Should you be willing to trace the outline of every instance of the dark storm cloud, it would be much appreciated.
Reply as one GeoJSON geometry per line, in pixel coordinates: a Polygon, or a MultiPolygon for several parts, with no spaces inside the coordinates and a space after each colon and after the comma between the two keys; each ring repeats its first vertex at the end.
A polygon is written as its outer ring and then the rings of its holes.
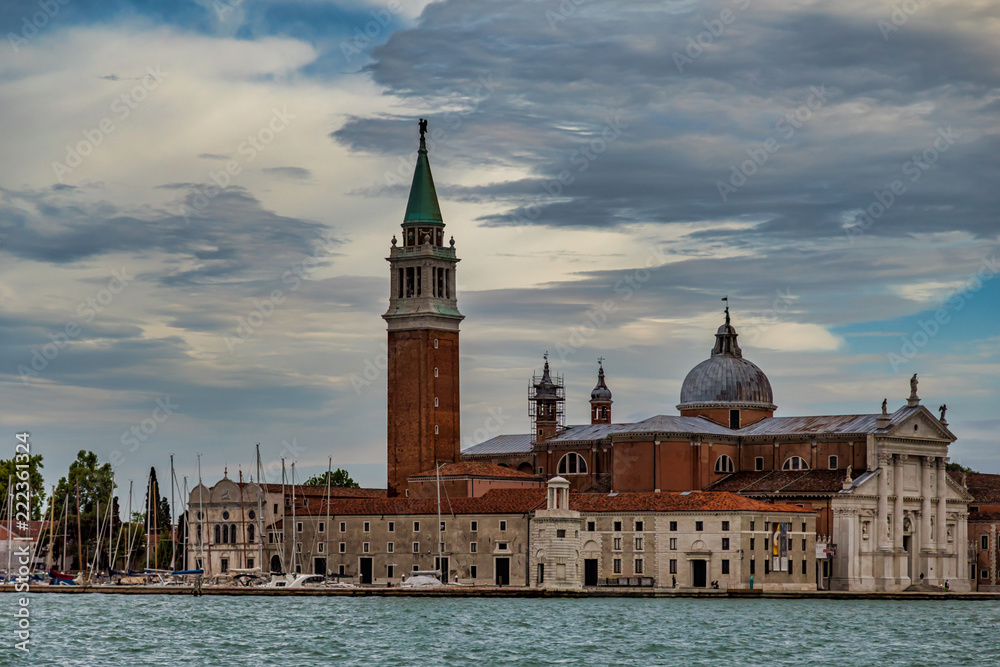
{"type": "MultiPolygon", "coordinates": [[[[479,218],[487,225],[536,224],[558,227],[605,227],[637,222],[672,223],[749,217],[764,222],[751,232],[760,238],[840,238],[895,180],[906,189],[865,233],[896,238],[915,232],[963,230],[982,237],[995,237],[1000,165],[994,158],[1000,145],[993,111],[1000,79],[997,44],[967,26],[1000,16],[1000,8],[949,8],[947,16],[928,6],[885,39],[876,22],[892,13],[861,4],[801,7],[724,1],[681,6],[588,2],[567,12],[556,3],[441,2],[426,6],[417,29],[399,31],[372,53],[377,60],[368,68],[376,82],[426,110],[432,126],[445,134],[437,141],[440,158],[451,165],[512,166],[531,173],[529,178],[465,188],[440,188],[443,195],[502,207],[479,218]],[[719,190],[770,138],[777,147],[732,193],[719,190]],[[724,10],[733,17],[719,35],[705,37],[706,21],[716,26],[724,10]],[[623,126],[621,134],[608,141],[607,128],[617,114],[623,126]],[[933,149],[941,131],[953,138],[942,150],[933,149]],[[699,37],[707,46],[690,47],[699,37]],[[483,80],[494,84],[487,95],[483,80]]],[[[351,118],[333,137],[356,151],[409,156],[413,143],[413,119],[394,116],[351,118]]],[[[366,193],[379,195],[386,183],[376,183],[366,193]]]]}
{"type": "Polygon", "coordinates": [[[169,184],[163,188],[180,191],[181,197],[174,206],[128,212],[106,202],[94,202],[70,193],[53,194],[47,191],[4,191],[0,209],[0,233],[7,235],[0,250],[18,257],[53,264],[66,265],[117,252],[144,253],[163,252],[170,257],[168,270],[156,272],[155,279],[165,285],[223,284],[231,281],[275,278],[304,258],[313,257],[318,244],[331,244],[324,234],[324,226],[314,222],[282,216],[262,208],[259,201],[243,188],[229,187],[209,199],[200,193],[204,187],[187,184],[169,184]]]}

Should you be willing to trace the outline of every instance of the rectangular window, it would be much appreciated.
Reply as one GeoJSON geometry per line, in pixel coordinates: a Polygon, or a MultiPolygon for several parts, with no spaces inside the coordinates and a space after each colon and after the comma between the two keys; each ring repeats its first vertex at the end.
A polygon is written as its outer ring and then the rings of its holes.
{"type": "Polygon", "coordinates": [[[420,549],[419,546],[419,542],[413,542],[412,545],[412,552],[415,553],[419,553],[420,549]]]}
{"type": "Polygon", "coordinates": [[[221,561],[221,572],[226,573],[224,572],[228,572],[229,568],[229,559],[227,558],[222,558],[221,561]]]}
{"type": "Polygon", "coordinates": [[[370,522],[366,521],[363,524],[363,532],[370,532],[370,522]]]}
{"type": "Polygon", "coordinates": [[[635,551],[641,551],[643,550],[644,538],[642,537],[635,537],[635,551]]]}
{"type": "Polygon", "coordinates": [[[253,558],[248,558],[247,561],[247,568],[250,569],[254,569],[255,563],[255,559],[253,558]]]}
{"type": "Polygon", "coordinates": [[[765,575],[770,573],[770,560],[766,557],[764,560],[764,573],[765,575]]]}
{"type": "Polygon", "coordinates": [[[987,569],[982,569],[980,574],[980,578],[984,579],[988,579],[989,573],[987,569]]]}
{"type": "Polygon", "coordinates": [[[472,532],[477,532],[478,530],[478,521],[471,521],[470,526],[471,533],[472,532]]]}
{"type": "Polygon", "coordinates": [[[613,551],[622,551],[622,537],[613,537],[613,551]]]}
{"type": "Polygon", "coordinates": [[[613,526],[613,530],[616,532],[621,532],[622,530],[622,521],[614,521],[613,526]]]}
{"type": "Polygon", "coordinates": [[[613,561],[613,572],[616,574],[622,574],[622,559],[616,557],[613,561]]]}
{"type": "Polygon", "coordinates": [[[730,529],[730,522],[728,521],[722,521],[722,531],[729,531],[730,529]]]}
{"type": "MultiPolygon", "coordinates": [[[[324,551],[324,546],[325,546],[323,542],[319,542],[317,545],[317,552],[319,553],[323,553],[324,551]]],[[[250,567],[249,564],[248,567],[250,567]]]]}
{"type": "Polygon", "coordinates": [[[394,577],[394,566],[392,565],[387,565],[387,579],[391,581],[394,577]]]}
{"type": "Polygon", "coordinates": [[[273,514],[276,515],[278,514],[278,505],[279,504],[275,503],[273,505],[273,514]]]}
{"type": "Polygon", "coordinates": [[[341,575],[345,575],[346,573],[346,566],[342,564],[341,563],[338,567],[338,574],[341,575]]]}
{"type": "Polygon", "coordinates": [[[500,551],[506,551],[508,547],[508,543],[506,542],[498,542],[497,545],[497,550],[500,551]]]}
{"type": "Polygon", "coordinates": [[[387,527],[387,531],[390,532],[394,532],[394,523],[393,521],[389,521],[387,527]]]}
{"type": "Polygon", "coordinates": [[[727,552],[730,548],[730,538],[722,538],[722,545],[721,549],[727,552]]]}
{"type": "Polygon", "coordinates": [[[500,520],[499,523],[499,530],[502,531],[506,531],[507,529],[507,521],[505,520],[500,520]]]}
{"type": "Polygon", "coordinates": [[[441,521],[440,524],[440,532],[445,532],[446,530],[446,523],[445,521],[441,521]]]}
{"type": "MultiPolygon", "coordinates": [[[[806,532],[807,530],[807,526],[806,522],[803,522],[801,525],[801,530],[802,532],[806,532]]],[[[789,530],[791,528],[790,524],[789,526],[789,530]]]]}
{"type": "Polygon", "coordinates": [[[414,521],[413,524],[413,532],[419,532],[420,530],[420,522],[418,521],[414,521]]]}
{"type": "Polygon", "coordinates": [[[340,542],[339,545],[339,552],[342,553],[346,553],[346,543],[344,542],[340,542]]]}
{"type": "Polygon", "coordinates": [[[298,553],[302,553],[303,551],[302,542],[296,542],[296,552],[298,553]]]}
{"type": "Polygon", "coordinates": [[[368,542],[364,542],[363,545],[363,553],[370,553],[370,543],[368,542]]]}
{"type": "Polygon", "coordinates": [[[669,564],[669,574],[677,574],[678,570],[678,559],[670,559],[669,564]]]}
{"type": "Polygon", "coordinates": [[[989,548],[989,536],[984,534],[985,535],[981,535],[981,549],[984,550],[988,550],[989,548]]]}
{"type": "Polygon", "coordinates": [[[418,564],[414,564],[412,567],[412,571],[415,572],[419,570],[419,566],[418,564]]]}
{"type": "Polygon", "coordinates": [[[750,521],[750,531],[754,531],[755,529],[755,521],[751,520],[753,521],[750,521]]]}
{"type": "Polygon", "coordinates": [[[730,410],[730,429],[740,429],[740,410],[730,410]]]}
{"type": "Polygon", "coordinates": [[[566,530],[564,529],[557,529],[556,532],[556,537],[561,539],[566,537],[566,530]]]}
{"type": "Polygon", "coordinates": [[[344,532],[346,532],[346,522],[340,522],[339,525],[339,531],[343,533],[344,532]]]}
{"type": "Polygon", "coordinates": [[[828,467],[831,469],[838,469],[838,458],[835,454],[828,457],[828,467]]]}
{"type": "Polygon", "coordinates": [[[699,532],[703,531],[703,521],[696,521],[695,524],[695,532],[699,532]]]}
{"type": "Polygon", "coordinates": [[[643,574],[643,559],[639,558],[635,559],[634,570],[635,574],[643,574]]]}
{"type": "Polygon", "coordinates": [[[470,553],[477,553],[478,551],[478,543],[476,542],[471,542],[470,545],[470,553]]]}
{"type": "Polygon", "coordinates": [[[750,545],[749,547],[751,551],[755,549],[755,538],[751,537],[749,541],[750,545]]]}
{"type": "Polygon", "coordinates": [[[538,563],[537,568],[537,583],[540,584],[544,583],[544,563],[538,563]]]}
{"type": "Polygon", "coordinates": [[[397,298],[404,298],[404,269],[400,267],[397,271],[397,298]]]}
{"type": "Polygon", "coordinates": [[[303,531],[303,523],[301,522],[297,522],[296,525],[296,529],[297,533],[302,533],[303,531]]]}
{"type": "Polygon", "coordinates": [[[755,471],[762,471],[764,464],[764,457],[755,457],[754,463],[754,467],[755,471]]]}
{"type": "Polygon", "coordinates": [[[635,531],[638,532],[643,532],[644,530],[644,522],[642,521],[636,521],[635,524],[635,531]]]}
{"type": "Polygon", "coordinates": [[[324,533],[325,531],[325,523],[323,522],[319,522],[318,525],[318,532],[320,533],[324,533]]]}
{"type": "Polygon", "coordinates": [[[755,565],[755,559],[751,557],[750,562],[750,574],[752,575],[756,573],[755,570],[756,570],[755,565]]]}
{"type": "Polygon", "coordinates": [[[802,570],[802,574],[805,575],[808,573],[807,568],[807,560],[803,559],[801,562],[802,570]]]}
{"type": "Polygon", "coordinates": [[[442,553],[446,551],[445,544],[444,542],[440,542],[439,545],[439,553],[442,553]]]}
{"type": "Polygon", "coordinates": [[[678,527],[678,522],[676,521],[670,521],[669,524],[669,530],[672,531],[677,531],[678,527]]]}
{"type": "Polygon", "coordinates": [[[802,550],[805,551],[807,550],[807,539],[805,538],[803,538],[801,542],[802,544],[802,550]]]}
{"type": "Polygon", "coordinates": [[[730,574],[730,561],[727,559],[723,559],[721,562],[721,573],[726,575],[730,574]]]}
{"type": "Polygon", "coordinates": [[[676,550],[677,548],[677,538],[669,538],[669,549],[672,550],[676,550]]]}
{"type": "Polygon", "coordinates": [[[764,531],[768,533],[770,533],[770,522],[768,521],[766,521],[764,525],[764,531]]]}
{"type": "Polygon", "coordinates": [[[595,532],[596,530],[596,522],[594,521],[588,521],[587,524],[587,531],[590,532],[595,532]]]}
{"type": "Polygon", "coordinates": [[[387,542],[387,553],[394,553],[394,544],[393,542],[389,542],[388,544],[387,542]]]}

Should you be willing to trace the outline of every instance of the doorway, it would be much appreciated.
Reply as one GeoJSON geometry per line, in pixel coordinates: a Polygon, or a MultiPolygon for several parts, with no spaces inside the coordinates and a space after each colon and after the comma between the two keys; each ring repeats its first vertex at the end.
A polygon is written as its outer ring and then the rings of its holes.
{"type": "Polygon", "coordinates": [[[441,576],[441,580],[443,583],[447,583],[449,576],[449,557],[435,557],[435,569],[439,571],[441,576]]]}
{"type": "Polygon", "coordinates": [[[707,586],[707,561],[703,560],[693,560],[692,562],[693,586],[697,588],[703,588],[707,586]]]}
{"type": "Polygon", "coordinates": [[[327,572],[327,563],[326,558],[314,557],[314,574],[326,576],[327,572]]]}
{"type": "Polygon", "coordinates": [[[510,558],[495,558],[495,581],[496,585],[501,586],[510,585],[510,558]]]}
{"type": "Polygon", "coordinates": [[[598,559],[585,559],[584,563],[585,565],[585,577],[584,586],[598,586],[598,559]]]}
{"type": "Polygon", "coordinates": [[[270,564],[270,571],[275,573],[279,573],[282,571],[281,566],[281,560],[279,555],[276,554],[271,557],[270,564]]]}
{"type": "Polygon", "coordinates": [[[907,561],[906,570],[906,575],[912,582],[913,578],[913,565],[912,542],[912,536],[908,535],[904,535],[903,540],[903,549],[906,554],[907,561]]]}
{"type": "Polygon", "coordinates": [[[372,584],[372,579],[373,563],[372,558],[360,558],[360,584],[372,584]]]}

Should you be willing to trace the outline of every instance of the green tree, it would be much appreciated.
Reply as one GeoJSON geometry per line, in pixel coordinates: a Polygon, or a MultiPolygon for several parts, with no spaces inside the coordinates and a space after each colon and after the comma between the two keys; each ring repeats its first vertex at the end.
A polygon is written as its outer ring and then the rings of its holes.
{"type": "Polygon", "coordinates": [[[329,475],[331,487],[346,488],[360,488],[360,485],[352,479],[349,473],[345,470],[339,468],[332,472],[327,471],[320,475],[316,475],[303,482],[307,486],[327,486],[327,478],[329,475]]]}
{"type": "Polygon", "coordinates": [[[950,462],[946,464],[946,470],[952,472],[959,472],[974,473],[978,472],[970,468],[962,465],[956,462],[950,462]]]}
{"type": "MultiPolygon", "coordinates": [[[[9,479],[14,486],[15,495],[22,487],[18,487],[18,483],[26,481],[19,478],[18,473],[27,470],[30,495],[29,516],[30,520],[39,520],[45,518],[43,514],[46,497],[41,469],[43,466],[41,454],[29,455],[27,460],[17,460],[17,456],[8,460],[0,460],[0,497],[6,505],[9,479]],[[25,469],[16,467],[24,464],[29,466],[25,469]]],[[[15,497],[15,503],[19,500],[15,497]]]]}
{"type": "MultiPolygon", "coordinates": [[[[97,455],[91,451],[80,450],[75,461],[70,464],[67,476],[60,479],[52,500],[55,510],[56,522],[60,521],[65,511],[68,520],[56,528],[57,536],[66,533],[68,557],[73,565],[67,569],[80,569],[77,553],[95,554],[99,521],[103,521],[108,509],[108,503],[112,500],[113,484],[113,471],[110,463],[99,464],[97,455]],[[77,530],[77,515],[78,511],[80,530],[77,530]],[[77,500],[77,489],[79,489],[79,504],[77,500]],[[100,517],[96,514],[100,506],[100,517]]],[[[62,557],[62,539],[57,538],[53,546],[56,559],[62,557]]],[[[119,518],[112,515],[112,521],[117,527],[119,518]]],[[[106,545],[102,545],[102,551],[106,551],[106,545]]]]}

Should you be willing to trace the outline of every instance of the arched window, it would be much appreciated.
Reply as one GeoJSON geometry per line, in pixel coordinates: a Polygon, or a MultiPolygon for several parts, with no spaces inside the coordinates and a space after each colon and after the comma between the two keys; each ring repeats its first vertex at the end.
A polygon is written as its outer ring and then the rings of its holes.
{"type": "Polygon", "coordinates": [[[734,464],[732,459],[727,455],[719,456],[715,464],[715,472],[726,474],[734,472],[734,464]]]}
{"type": "Polygon", "coordinates": [[[247,541],[250,543],[254,543],[255,539],[255,526],[251,524],[247,526],[247,541]]]}
{"type": "Polygon", "coordinates": [[[236,525],[232,524],[230,527],[230,543],[237,543],[237,536],[236,525]]]}
{"type": "Polygon", "coordinates": [[[608,418],[608,408],[606,407],[602,407],[601,410],[601,416],[604,420],[608,418]]]}
{"type": "Polygon", "coordinates": [[[559,475],[570,474],[587,474],[587,468],[586,460],[580,455],[574,452],[570,452],[562,457],[559,462],[557,470],[559,475]]]}
{"type": "Polygon", "coordinates": [[[792,456],[787,459],[782,466],[782,470],[808,470],[809,468],[807,463],[802,457],[796,456],[792,456]]]}
{"type": "Polygon", "coordinates": [[[221,543],[221,526],[218,524],[216,524],[214,529],[215,537],[215,543],[221,543]]]}
{"type": "Polygon", "coordinates": [[[222,535],[221,543],[229,543],[229,529],[228,525],[222,525],[221,537],[222,535]]]}

